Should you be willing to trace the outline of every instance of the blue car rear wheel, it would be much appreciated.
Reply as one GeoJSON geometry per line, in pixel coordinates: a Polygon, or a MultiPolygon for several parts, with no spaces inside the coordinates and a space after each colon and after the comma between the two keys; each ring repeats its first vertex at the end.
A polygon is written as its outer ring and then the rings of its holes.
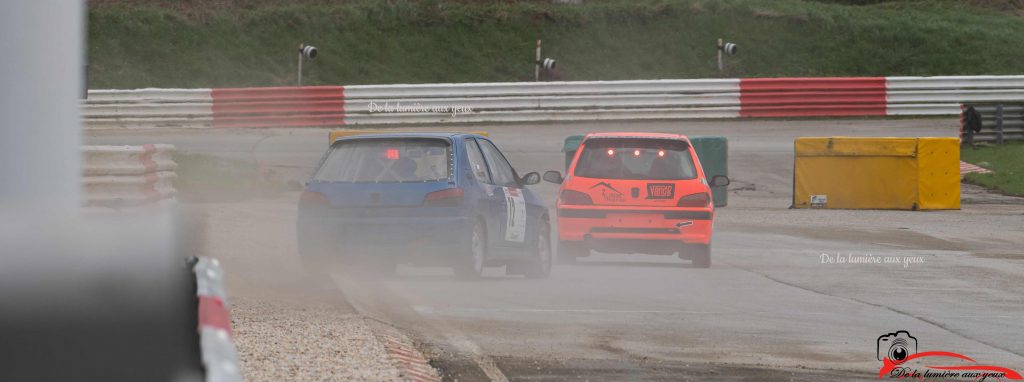
{"type": "Polygon", "coordinates": [[[481,276],[484,266],[486,254],[487,240],[484,228],[481,222],[477,221],[474,225],[468,248],[458,255],[454,269],[456,277],[462,279],[475,279],[481,276]]]}
{"type": "Polygon", "coordinates": [[[532,256],[526,269],[525,276],[529,278],[537,279],[549,277],[552,264],[552,252],[550,242],[550,229],[549,224],[545,223],[541,226],[536,245],[531,251],[532,256]]]}

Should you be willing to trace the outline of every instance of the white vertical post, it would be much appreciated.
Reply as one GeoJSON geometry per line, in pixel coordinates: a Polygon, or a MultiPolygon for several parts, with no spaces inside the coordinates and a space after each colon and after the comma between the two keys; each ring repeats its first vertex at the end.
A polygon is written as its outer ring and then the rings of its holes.
{"type": "Polygon", "coordinates": [[[718,38],[717,43],[717,57],[718,69],[720,73],[723,69],[723,53],[724,47],[722,38],[718,38]]]}
{"type": "Polygon", "coordinates": [[[302,70],[303,52],[304,44],[299,44],[298,63],[297,85],[301,87],[302,81],[302,70]]]}
{"type": "Polygon", "coordinates": [[[541,41],[539,38],[536,43],[536,48],[535,71],[535,81],[539,81],[540,68],[541,62],[540,63],[541,57],[541,41]]]}
{"type": "Polygon", "coordinates": [[[81,143],[80,99],[83,83],[83,53],[85,17],[84,1],[40,0],[0,0],[0,46],[4,56],[0,61],[0,74],[3,84],[0,88],[0,212],[9,208],[40,213],[50,210],[56,213],[77,213],[81,191],[81,143]]]}

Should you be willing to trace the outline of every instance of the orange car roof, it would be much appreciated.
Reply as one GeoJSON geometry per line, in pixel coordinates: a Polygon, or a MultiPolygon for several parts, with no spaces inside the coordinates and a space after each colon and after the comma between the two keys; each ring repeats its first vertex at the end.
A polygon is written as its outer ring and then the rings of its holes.
{"type": "Polygon", "coordinates": [[[686,139],[685,135],[665,133],[628,132],[604,132],[600,133],[588,133],[585,138],[596,137],[594,138],[603,137],[632,138],[649,138],[672,139],[686,139]]]}

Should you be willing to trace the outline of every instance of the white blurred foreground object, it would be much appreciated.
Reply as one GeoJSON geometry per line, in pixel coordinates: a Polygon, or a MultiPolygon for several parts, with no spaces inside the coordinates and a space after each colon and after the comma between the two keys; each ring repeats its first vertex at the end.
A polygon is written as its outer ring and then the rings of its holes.
{"type": "Polygon", "coordinates": [[[0,208],[7,210],[13,206],[26,207],[35,214],[44,210],[54,210],[69,214],[78,207],[80,161],[78,150],[80,139],[79,97],[81,90],[84,25],[84,2],[73,1],[6,0],[0,3],[0,51],[4,52],[0,65],[0,175],[0,208]]]}
{"type": "Polygon", "coordinates": [[[198,327],[199,306],[192,274],[184,258],[191,244],[171,210],[153,214],[114,214],[84,218],[78,211],[82,200],[79,99],[83,78],[84,1],[6,0],[0,3],[0,80],[0,247],[0,360],[0,381],[199,381],[204,379],[198,327]]]}
{"type": "Polygon", "coordinates": [[[0,228],[4,267],[0,267],[0,354],[5,361],[0,376],[2,381],[55,380],[104,381],[202,381],[196,323],[197,305],[190,274],[182,255],[181,240],[174,235],[175,221],[170,214],[127,214],[86,218],[60,217],[55,215],[25,216],[17,220],[4,216],[0,228]]]}

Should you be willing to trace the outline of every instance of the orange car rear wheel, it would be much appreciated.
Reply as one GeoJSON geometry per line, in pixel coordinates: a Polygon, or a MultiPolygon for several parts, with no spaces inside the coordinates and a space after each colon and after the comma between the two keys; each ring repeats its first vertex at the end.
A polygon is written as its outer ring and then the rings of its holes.
{"type": "Polygon", "coordinates": [[[575,263],[577,258],[589,256],[591,250],[582,242],[575,242],[559,241],[558,254],[558,259],[561,264],[570,264],[575,263]]]}
{"type": "Polygon", "coordinates": [[[691,260],[694,267],[699,268],[709,268],[711,263],[711,249],[710,244],[687,244],[689,245],[684,245],[679,254],[680,258],[687,258],[691,260]]]}

